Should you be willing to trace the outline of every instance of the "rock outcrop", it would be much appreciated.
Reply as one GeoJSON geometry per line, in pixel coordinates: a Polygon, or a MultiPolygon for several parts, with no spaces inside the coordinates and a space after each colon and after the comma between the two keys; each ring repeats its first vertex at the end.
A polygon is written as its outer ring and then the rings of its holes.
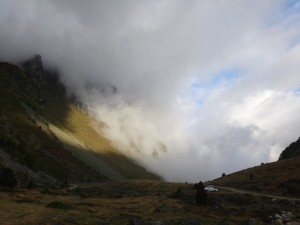
{"type": "Polygon", "coordinates": [[[300,155],[300,136],[299,139],[296,141],[292,143],[286,148],[283,151],[280,155],[279,160],[289,159],[292,158],[299,157],[300,155]]]}
{"type": "MultiPolygon", "coordinates": [[[[0,189],[4,182],[9,186],[28,187],[60,186],[69,183],[105,181],[109,179],[117,180],[127,178],[136,179],[140,178],[147,179],[160,179],[156,175],[149,172],[112,146],[109,140],[100,134],[96,128],[98,125],[82,107],[75,95],[68,97],[66,86],[61,82],[59,73],[55,70],[44,67],[41,56],[37,55],[17,66],[6,62],[0,62],[0,189]],[[10,174],[16,178],[10,180],[10,174]]],[[[117,91],[112,86],[111,92],[117,91]]]]}

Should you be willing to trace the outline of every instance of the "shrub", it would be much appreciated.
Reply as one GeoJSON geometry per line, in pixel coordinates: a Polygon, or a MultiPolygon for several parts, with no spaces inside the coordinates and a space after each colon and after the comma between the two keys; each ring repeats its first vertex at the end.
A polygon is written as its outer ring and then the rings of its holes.
{"type": "Polygon", "coordinates": [[[58,201],[53,201],[46,205],[47,208],[52,208],[56,209],[69,210],[74,208],[70,205],[66,203],[58,201]]]}
{"type": "Polygon", "coordinates": [[[28,189],[32,189],[36,187],[37,187],[37,186],[33,180],[31,178],[26,185],[27,190],[28,189]]]}
{"type": "Polygon", "coordinates": [[[24,203],[35,204],[36,202],[36,200],[27,198],[24,198],[16,200],[16,203],[24,203]]]}
{"type": "Polygon", "coordinates": [[[18,183],[16,177],[15,178],[15,173],[12,169],[8,168],[3,168],[2,170],[1,168],[0,175],[0,185],[6,187],[12,188],[16,187],[18,183]]]}

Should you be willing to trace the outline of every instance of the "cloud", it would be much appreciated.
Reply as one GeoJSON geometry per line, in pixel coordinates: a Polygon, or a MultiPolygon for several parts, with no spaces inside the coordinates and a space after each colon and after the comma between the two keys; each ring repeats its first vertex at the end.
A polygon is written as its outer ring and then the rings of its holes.
{"type": "Polygon", "coordinates": [[[240,169],[276,159],[283,148],[298,137],[300,132],[298,114],[300,106],[299,93],[300,81],[299,76],[300,36],[299,25],[300,21],[299,2],[279,0],[249,1],[230,0],[226,1],[185,1],[179,0],[129,1],[79,1],[29,0],[25,2],[20,0],[0,1],[0,60],[17,62],[36,53],[42,54],[45,65],[59,68],[62,75],[61,79],[67,84],[70,90],[76,92],[88,106],[90,113],[105,124],[103,132],[122,150],[127,153],[151,170],[157,172],[169,180],[194,181],[209,179],[240,169]]]}

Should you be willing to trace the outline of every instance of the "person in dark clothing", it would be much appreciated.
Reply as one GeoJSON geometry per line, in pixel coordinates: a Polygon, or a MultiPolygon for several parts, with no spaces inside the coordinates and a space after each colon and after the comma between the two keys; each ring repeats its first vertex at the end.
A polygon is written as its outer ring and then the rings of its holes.
{"type": "Polygon", "coordinates": [[[196,199],[196,204],[200,206],[206,206],[207,198],[207,194],[204,188],[204,183],[203,185],[202,181],[200,181],[197,186],[196,199]]]}
{"type": "Polygon", "coordinates": [[[195,183],[193,187],[193,190],[197,190],[198,184],[199,183],[195,183]]]}
{"type": "Polygon", "coordinates": [[[251,171],[250,178],[252,180],[254,176],[252,172],[251,171]]]}

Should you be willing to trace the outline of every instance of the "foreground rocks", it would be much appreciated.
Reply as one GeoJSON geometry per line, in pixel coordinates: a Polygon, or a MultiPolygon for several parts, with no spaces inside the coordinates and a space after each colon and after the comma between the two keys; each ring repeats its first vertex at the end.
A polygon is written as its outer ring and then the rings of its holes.
{"type": "Polygon", "coordinates": [[[277,213],[272,216],[270,216],[272,225],[300,225],[300,222],[294,221],[296,220],[296,216],[292,213],[287,211],[281,211],[281,214],[277,214],[277,213]]]}

